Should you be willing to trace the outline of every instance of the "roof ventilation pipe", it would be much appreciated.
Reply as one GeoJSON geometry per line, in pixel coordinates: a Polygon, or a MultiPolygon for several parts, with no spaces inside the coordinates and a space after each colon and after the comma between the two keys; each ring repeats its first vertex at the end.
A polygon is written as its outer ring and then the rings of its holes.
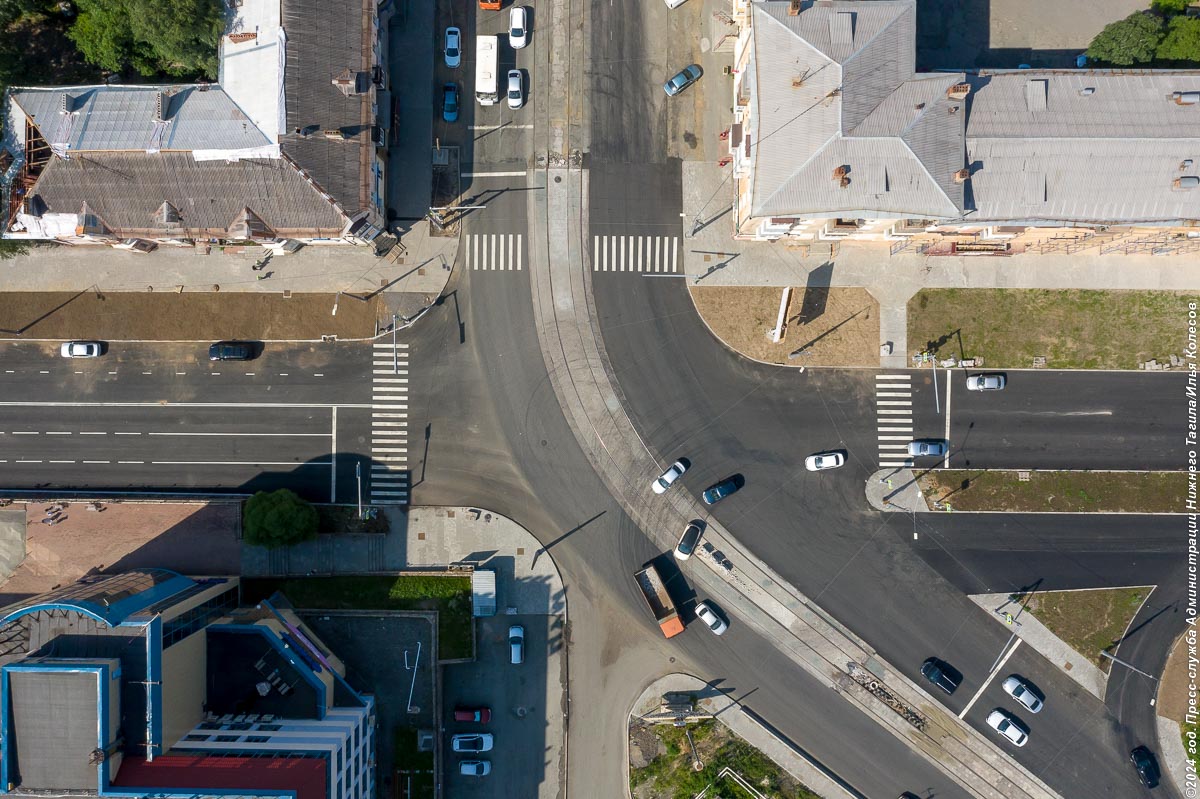
{"type": "Polygon", "coordinates": [[[1174,102],[1179,105],[1189,105],[1200,104],[1200,92],[1174,92],[1171,96],[1174,102]]]}

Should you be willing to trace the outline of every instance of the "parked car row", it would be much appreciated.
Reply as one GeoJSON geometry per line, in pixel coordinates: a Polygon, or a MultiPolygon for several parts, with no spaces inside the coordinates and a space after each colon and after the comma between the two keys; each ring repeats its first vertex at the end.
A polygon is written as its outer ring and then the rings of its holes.
{"type": "MultiPolygon", "coordinates": [[[[527,47],[530,39],[530,19],[528,9],[522,6],[514,6],[509,13],[508,35],[509,45],[514,51],[527,47]]],[[[450,69],[457,69],[462,65],[463,41],[461,29],[453,26],[445,30],[443,54],[445,66],[450,69]]],[[[507,71],[505,93],[508,108],[516,110],[523,107],[526,101],[524,72],[516,68],[507,71]]],[[[457,82],[446,82],[442,88],[442,115],[445,122],[452,123],[457,121],[461,107],[461,92],[457,82]]]]}
{"type": "MultiPolygon", "coordinates": [[[[209,361],[241,361],[252,360],[256,355],[258,347],[257,342],[237,341],[220,341],[209,345],[209,361]]],[[[98,358],[107,352],[107,343],[102,341],[85,341],[81,340],[64,342],[60,348],[60,356],[66,358],[98,358]]]]}
{"type": "MultiPolygon", "coordinates": [[[[491,733],[481,732],[455,733],[451,739],[452,752],[466,754],[478,754],[492,751],[494,744],[494,737],[491,733]]],[[[489,724],[492,719],[492,710],[485,706],[459,706],[454,709],[453,718],[456,723],[471,724],[489,724]]],[[[523,625],[511,625],[508,629],[507,637],[510,663],[514,665],[524,664],[524,654],[525,631],[523,625]]],[[[489,775],[491,771],[491,764],[490,760],[467,759],[459,762],[459,774],[480,777],[489,775]]]]}

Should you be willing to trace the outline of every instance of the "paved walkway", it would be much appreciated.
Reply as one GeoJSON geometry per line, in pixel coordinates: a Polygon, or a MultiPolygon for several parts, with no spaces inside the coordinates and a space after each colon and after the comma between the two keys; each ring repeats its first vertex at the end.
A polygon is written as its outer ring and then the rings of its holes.
{"type": "Polygon", "coordinates": [[[912,469],[904,468],[900,469],[891,468],[879,470],[870,476],[865,485],[865,492],[868,503],[874,508],[881,511],[910,513],[915,512],[929,512],[930,509],[920,489],[915,475],[912,469]]]}
{"type": "MultiPolygon", "coordinates": [[[[740,545],[716,520],[712,520],[697,561],[708,567],[695,573],[695,588],[719,597],[722,606],[772,640],[803,670],[838,691],[853,705],[975,795],[997,799],[1046,798],[1058,795],[1005,754],[999,747],[929,698],[926,692],[880,658],[875,651],[740,545]],[[902,714],[879,697],[881,693],[898,700],[908,715],[902,714]]],[[[546,227],[534,237],[530,275],[536,326],[551,382],[569,425],[602,480],[633,521],[665,551],[675,544],[666,531],[680,529],[688,520],[704,515],[695,498],[677,491],[649,503],[643,486],[660,471],[655,458],[638,435],[619,398],[591,307],[590,270],[577,268],[588,259],[579,247],[584,240],[586,173],[572,169],[552,169],[546,192],[529,197],[531,221],[546,227]]]]}
{"type": "Polygon", "coordinates": [[[566,612],[565,592],[557,567],[532,534],[512,520],[486,510],[460,507],[385,507],[392,529],[387,535],[369,534],[323,535],[316,540],[285,549],[272,550],[244,545],[242,552],[242,573],[247,576],[305,576],[347,574],[396,573],[407,569],[438,568],[464,564],[497,571],[498,612],[554,615],[566,612]]]}
{"type": "Polygon", "coordinates": [[[1022,613],[1020,605],[1010,601],[1008,593],[972,595],[968,597],[999,624],[1009,624],[1002,614],[1006,612],[1013,614],[1014,623],[1008,626],[1020,639],[1041,654],[1067,676],[1103,702],[1107,677],[1098,667],[1067,644],[1030,613],[1022,613]]]}
{"type": "MultiPolygon", "coordinates": [[[[680,673],[664,675],[649,685],[636,700],[630,712],[631,717],[642,717],[656,713],[660,709],[664,695],[671,693],[691,694],[696,697],[696,715],[712,717],[724,724],[736,735],[760,751],[789,774],[825,799],[858,799],[858,794],[850,792],[841,784],[829,776],[821,766],[792,744],[776,735],[747,712],[736,700],[697,677],[680,673]]],[[[630,760],[627,755],[624,766],[628,769],[630,760]]]]}
{"type": "Polygon", "coordinates": [[[848,242],[835,245],[820,241],[808,249],[781,243],[734,241],[731,209],[735,191],[729,167],[687,160],[683,165],[684,270],[694,285],[860,287],[867,289],[880,303],[880,344],[892,342],[892,355],[880,355],[882,368],[909,368],[907,348],[907,301],[922,288],[1011,288],[1184,290],[1200,289],[1200,263],[1194,255],[1161,256],[1112,254],[1101,256],[1096,248],[1078,253],[1023,254],[1004,257],[924,256],[909,252],[889,256],[889,242],[848,242]],[[689,237],[696,220],[708,224],[689,237]],[[832,263],[832,270],[817,268],[832,263]]]}

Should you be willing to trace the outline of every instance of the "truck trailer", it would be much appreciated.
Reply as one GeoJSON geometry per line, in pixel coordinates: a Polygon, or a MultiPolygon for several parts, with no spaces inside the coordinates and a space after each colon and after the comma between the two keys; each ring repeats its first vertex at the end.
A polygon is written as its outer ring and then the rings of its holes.
{"type": "Polygon", "coordinates": [[[662,578],[656,567],[652,563],[635,574],[638,585],[665,637],[669,638],[682,632],[684,627],[662,578]]]}

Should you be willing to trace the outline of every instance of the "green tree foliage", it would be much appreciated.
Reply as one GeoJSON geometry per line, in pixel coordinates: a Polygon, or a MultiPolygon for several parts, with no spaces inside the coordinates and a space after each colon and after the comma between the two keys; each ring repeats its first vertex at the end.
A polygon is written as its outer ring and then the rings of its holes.
{"type": "Polygon", "coordinates": [[[318,513],[312,505],[288,489],[280,489],[269,493],[261,491],[246,501],[243,510],[243,533],[245,541],[252,545],[274,548],[291,545],[316,538],[318,528],[318,513]]]}
{"type": "Polygon", "coordinates": [[[130,67],[146,77],[162,73],[177,76],[202,75],[215,79],[217,72],[217,51],[223,25],[220,0],[76,0],[79,14],[70,31],[71,38],[88,61],[116,73],[130,67]]]}
{"type": "Polygon", "coordinates": [[[1101,63],[1123,66],[1147,63],[1153,60],[1158,46],[1163,37],[1164,24],[1162,18],[1147,12],[1135,12],[1123,20],[1109,24],[1094,38],[1086,52],[1088,58],[1101,63]]]}
{"type": "Polygon", "coordinates": [[[1198,63],[1200,59],[1200,18],[1177,16],[1168,21],[1167,32],[1157,49],[1156,54],[1158,61],[1198,63]]]}
{"type": "Polygon", "coordinates": [[[1153,0],[1151,6],[1153,10],[1165,16],[1170,16],[1184,13],[1192,0],[1153,0]]]}

